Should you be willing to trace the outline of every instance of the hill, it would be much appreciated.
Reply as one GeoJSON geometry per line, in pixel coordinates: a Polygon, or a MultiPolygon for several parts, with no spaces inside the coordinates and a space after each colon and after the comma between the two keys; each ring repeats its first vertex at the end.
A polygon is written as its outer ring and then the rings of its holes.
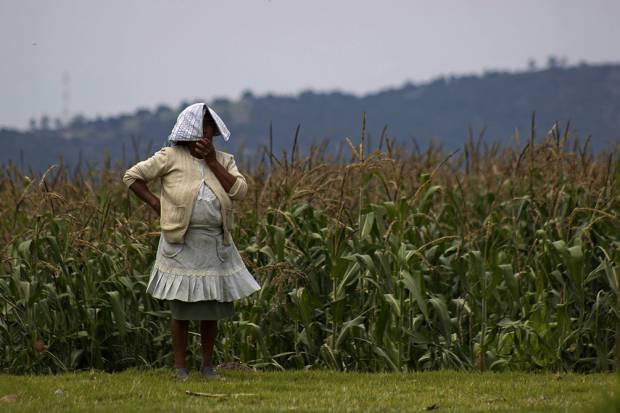
{"type": "MultiPolygon", "coordinates": [[[[536,112],[537,136],[543,135],[557,120],[564,127],[567,121],[571,121],[571,133],[584,140],[591,135],[591,148],[598,150],[620,140],[620,64],[591,65],[582,64],[572,67],[553,67],[543,70],[519,72],[488,72],[479,76],[441,77],[424,84],[408,84],[361,96],[340,92],[324,92],[304,91],[295,96],[255,95],[248,91],[235,100],[221,98],[210,102],[227,123],[232,132],[231,146],[224,150],[250,154],[269,143],[270,123],[272,127],[273,150],[277,154],[291,147],[296,128],[300,124],[299,143],[302,150],[308,149],[311,143],[327,140],[332,151],[347,137],[359,140],[363,112],[367,114],[367,135],[372,145],[376,146],[383,128],[387,125],[387,135],[406,145],[416,144],[423,148],[433,140],[448,148],[460,147],[470,134],[477,136],[482,132],[486,142],[512,143],[516,128],[524,137],[529,134],[532,111],[536,112]]],[[[190,102],[182,102],[176,107],[160,106],[152,110],[141,109],[131,114],[89,120],[77,115],[68,125],[51,128],[47,119],[28,131],[0,129],[1,163],[5,164],[11,160],[19,165],[40,171],[61,158],[71,165],[103,162],[102,154],[108,153],[112,161],[119,160],[126,165],[153,152],[163,145],[179,111],[190,102]]]]}

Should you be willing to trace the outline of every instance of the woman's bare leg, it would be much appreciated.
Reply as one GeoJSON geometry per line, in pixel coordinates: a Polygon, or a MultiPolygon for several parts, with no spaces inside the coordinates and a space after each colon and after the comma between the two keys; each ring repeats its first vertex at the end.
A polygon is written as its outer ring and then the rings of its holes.
{"type": "Polygon", "coordinates": [[[217,320],[201,320],[200,325],[201,340],[202,350],[202,367],[212,366],[212,362],[213,350],[216,336],[217,332],[217,320]]]}
{"type": "Polygon", "coordinates": [[[189,320],[179,320],[171,319],[172,344],[175,360],[175,368],[186,368],[186,355],[189,320]]]}

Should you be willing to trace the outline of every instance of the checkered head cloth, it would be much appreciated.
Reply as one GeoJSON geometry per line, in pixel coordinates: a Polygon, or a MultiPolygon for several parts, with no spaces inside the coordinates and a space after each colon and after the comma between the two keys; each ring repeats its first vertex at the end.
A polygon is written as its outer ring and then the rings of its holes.
{"type": "Polygon", "coordinates": [[[177,121],[168,137],[168,141],[172,144],[176,141],[189,141],[202,139],[203,134],[203,130],[202,126],[205,113],[208,109],[217,126],[216,136],[221,135],[226,142],[230,136],[230,132],[222,120],[213,109],[209,107],[204,103],[195,103],[184,109],[178,116],[177,121]]]}

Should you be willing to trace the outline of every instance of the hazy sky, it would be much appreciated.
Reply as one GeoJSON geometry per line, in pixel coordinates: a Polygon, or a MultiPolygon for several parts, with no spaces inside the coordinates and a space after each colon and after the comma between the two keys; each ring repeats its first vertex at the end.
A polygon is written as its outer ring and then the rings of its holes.
{"type": "Polygon", "coordinates": [[[267,93],[291,94],[310,88],[321,91],[341,90],[361,94],[399,85],[406,81],[423,82],[439,75],[480,73],[487,69],[525,69],[528,58],[534,57],[543,67],[549,55],[566,56],[570,64],[583,60],[594,63],[620,61],[620,0],[521,0],[517,1],[461,0],[394,1],[386,0],[241,0],[201,1],[109,0],[103,1],[69,0],[0,0],[0,126],[26,127],[30,118],[46,114],[55,118],[62,114],[62,80],[64,71],[69,74],[69,112],[90,117],[111,115],[132,111],[139,107],[152,108],[161,103],[177,106],[181,100],[210,99],[220,96],[235,98],[246,88],[260,94],[267,93]]]}

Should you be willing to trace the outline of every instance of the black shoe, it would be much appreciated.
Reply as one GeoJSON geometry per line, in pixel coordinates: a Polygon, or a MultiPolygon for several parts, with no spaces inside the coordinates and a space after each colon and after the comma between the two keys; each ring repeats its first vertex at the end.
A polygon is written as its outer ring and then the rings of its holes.
{"type": "Polygon", "coordinates": [[[184,381],[188,379],[189,377],[189,373],[187,368],[175,368],[175,378],[178,380],[184,381]]]}
{"type": "Polygon", "coordinates": [[[202,377],[210,379],[216,379],[221,377],[217,374],[215,370],[212,366],[206,366],[202,367],[201,372],[202,377]]]}

